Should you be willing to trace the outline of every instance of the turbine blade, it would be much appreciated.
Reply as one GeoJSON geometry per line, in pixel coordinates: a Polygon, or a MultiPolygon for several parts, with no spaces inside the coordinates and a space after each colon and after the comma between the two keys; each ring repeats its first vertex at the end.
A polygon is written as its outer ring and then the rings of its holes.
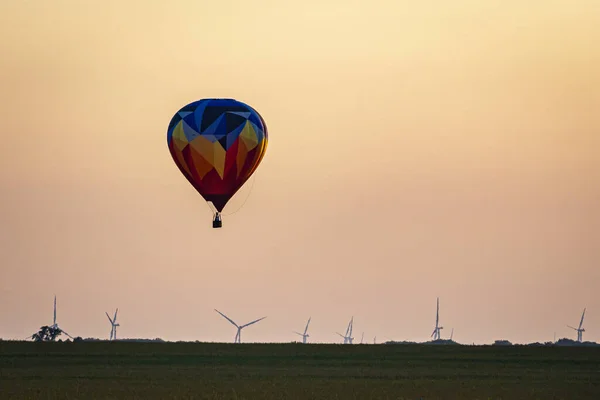
{"type": "Polygon", "coordinates": [[[304,334],[306,334],[311,320],[311,317],[309,317],[308,321],[305,328],[304,334]]]}
{"type": "Polygon", "coordinates": [[[72,339],[74,339],[73,337],[63,330],[61,328],[61,332],[65,334],[67,336],[72,339]]]}
{"type": "Polygon", "coordinates": [[[56,294],[54,297],[54,307],[53,322],[54,326],[56,323],[56,316],[57,312],[56,299],[56,294]]]}
{"type": "Polygon", "coordinates": [[[353,322],[353,318],[352,316],[351,320],[348,325],[347,328],[345,336],[348,337],[350,334],[351,336],[351,331],[353,322]]]}
{"type": "Polygon", "coordinates": [[[256,323],[266,318],[266,317],[266,316],[253,321],[241,326],[241,328],[243,328],[256,323]]]}
{"type": "Polygon", "coordinates": [[[215,309],[216,313],[217,312],[231,323],[238,328],[240,327],[235,323],[235,322],[225,315],[219,311],[215,309]]]}
{"type": "Polygon", "coordinates": [[[112,324],[114,324],[113,320],[111,318],[107,312],[105,312],[105,313],[107,317],[111,323],[112,324]]]}
{"type": "Polygon", "coordinates": [[[116,321],[117,318],[118,308],[117,308],[114,315],[113,321],[116,321]]]}
{"type": "Polygon", "coordinates": [[[569,325],[566,326],[572,329],[577,331],[578,329],[573,327],[569,325]]]}
{"type": "Polygon", "coordinates": [[[303,336],[304,336],[304,335],[298,332],[294,331],[292,331],[298,335],[303,336]]]}
{"type": "Polygon", "coordinates": [[[586,309],[584,308],[581,319],[579,326],[579,329],[581,329],[582,325],[584,320],[585,312],[586,309]]]}

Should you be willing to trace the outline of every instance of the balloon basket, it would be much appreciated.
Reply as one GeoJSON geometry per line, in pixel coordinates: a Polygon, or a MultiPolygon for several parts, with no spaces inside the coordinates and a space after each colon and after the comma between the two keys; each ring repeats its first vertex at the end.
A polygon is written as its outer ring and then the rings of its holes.
{"type": "Polygon", "coordinates": [[[213,220],[213,228],[221,228],[222,226],[222,221],[219,214],[217,214],[213,220]]]}

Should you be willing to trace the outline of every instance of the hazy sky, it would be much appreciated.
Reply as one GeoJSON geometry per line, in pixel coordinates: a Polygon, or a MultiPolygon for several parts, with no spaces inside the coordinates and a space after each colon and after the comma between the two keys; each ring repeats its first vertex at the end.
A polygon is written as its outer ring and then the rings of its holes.
{"type": "Polygon", "coordinates": [[[442,333],[464,343],[487,343],[500,338],[523,343],[576,335],[565,324],[577,325],[583,308],[588,308],[583,339],[600,341],[600,4],[597,0],[297,1],[6,0],[0,2],[0,266],[0,338],[24,338],[52,320],[52,295],[58,295],[58,322],[69,334],[85,337],[107,337],[111,328],[103,312],[119,307],[120,337],[232,341],[236,330],[212,309],[217,308],[242,324],[267,314],[268,319],[243,331],[244,341],[292,341],[311,315],[311,341],[335,342],[353,315],[355,337],[426,341],[434,328],[436,296],[440,296],[442,333]],[[212,230],[210,209],[175,167],[165,143],[168,120],[184,104],[205,97],[233,97],[254,106],[267,121],[271,140],[251,190],[249,182],[228,205],[224,222],[223,230],[212,230]]]}

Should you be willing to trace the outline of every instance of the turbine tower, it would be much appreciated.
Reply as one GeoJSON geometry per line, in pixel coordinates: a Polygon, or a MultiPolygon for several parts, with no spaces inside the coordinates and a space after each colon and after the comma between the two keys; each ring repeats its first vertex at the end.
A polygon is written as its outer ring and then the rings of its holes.
{"type": "Polygon", "coordinates": [[[116,340],[117,334],[117,327],[121,325],[116,322],[117,317],[118,309],[118,307],[115,312],[114,316],[111,320],[111,318],[107,312],[106,315],[109,320],[111,324],[110,340],[116,340]]]}
{"type": "Polygon", "coordinates": [[[353,318],[352,316],[351,320],[348,325],[345,336],[343,335],[338,332],[335,332],[344,339],[344,344],[352,344],[354,338],[352,337],[353,323],[353,318]]]}
{"type": "Polygon", "coordinates": [[[248,323],[243,325],[238,325],[232,320],[224,314],[219,311],[215,309],[216,313],[217,312],[226,319],[237,328],[237,332],[234,341],[234,343],[241,343],[241,333],[242,329],[248,326],[256,323],[266,318],[266,316],[248,323]]]}
{"type": "Polygon", "coordinates": [[[438,296],[437,301],[436,321],[435,327],[431,336],[435,342],[435,340],[441,340],[440,331],[444,327],[440,327],[439,324],[439,298],[438,296]]]}
{"type": "Polygon", "coordinates": [[[454,328],[452,328],[451,333],[450,339],[452,342],[453,338],[453,334],[454,328]]]}
{"type": "Polygon", "coordinates": [[[303,342],[301,343],[305,344],[307,343],[307,339],[310,335],[307,334],[308,327],[310,323],[311,319],[311,317],[310,316],[307,323],[303,334],[298,332],[294,331],[293,332],[303,337],[303,342]]]}
{"type": "Polygon", "coordinates": [[[578,328],[575,328],[569,325],[567,325],[569,328],[574,329],[577,333],[577,342],[581,343],[582,341],[582,333],[586,331],[582,327],[582,326],[584,319],[586,309],[584,308],[581,318],[580,323],[578,328]]]}

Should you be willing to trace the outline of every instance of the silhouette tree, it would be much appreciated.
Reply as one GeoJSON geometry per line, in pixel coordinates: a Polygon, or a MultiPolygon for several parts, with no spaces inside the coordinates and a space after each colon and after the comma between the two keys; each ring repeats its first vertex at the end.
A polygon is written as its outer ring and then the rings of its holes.
{"type": "Polygon", "coordinates": [[[56,338],[63,333],[61,329],[57,327],[42,326],[39,331],[32,336],[32,340],[38,342],[56,341],[56,338]]]}

